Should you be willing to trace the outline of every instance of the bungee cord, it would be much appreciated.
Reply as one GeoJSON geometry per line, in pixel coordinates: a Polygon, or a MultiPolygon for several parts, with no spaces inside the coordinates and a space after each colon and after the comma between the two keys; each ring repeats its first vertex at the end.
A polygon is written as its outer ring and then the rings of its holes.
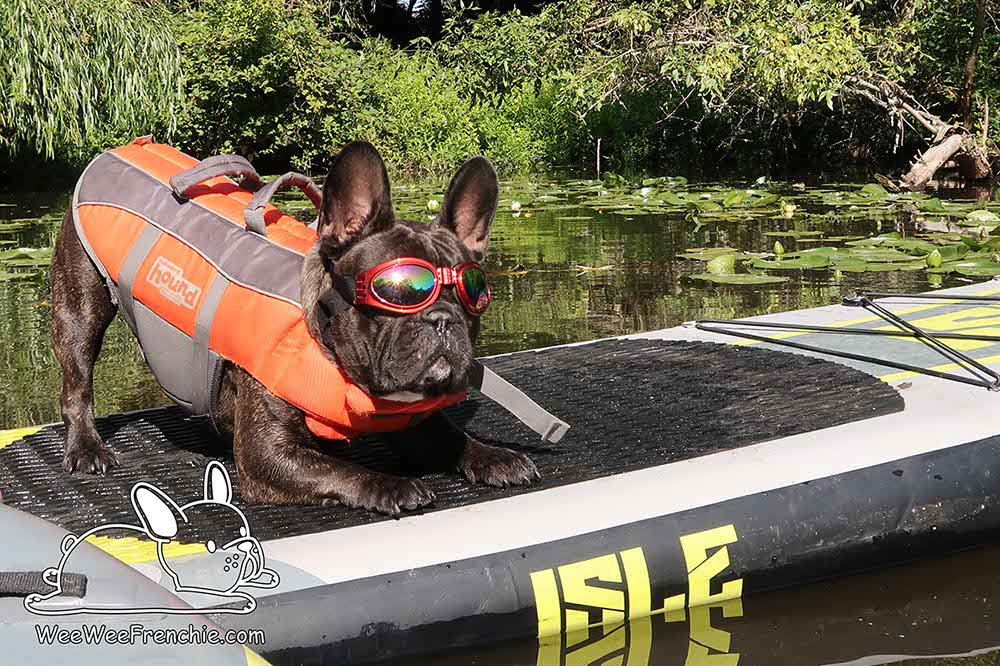
{"type": "Polygon", "coordinates": [[[916,294],[861,291],[843,300],[843,305],[861,308],[894,326],[896,330],[855,329],[830,326],[746,320],[701,319],[694,322],[694,327],[699,330],[757,341],[926,375],[980,387],[993,391],[1000,391],[1000,374],[967,354],[946,344],[942,340],[962,340],[988,342],[1000,342],[1000,336],[953,333],[932,333],[903,319],[875,301],[884,298],[931,300],[986,302],[1000,302],[1000,296],[952,296],[940,294],[916,294]],[[741,329],[751,329],[800,332],[805,333],[830,333],[842,335],[908,337],[918,340],[940,355],[969,373],[971,377],[870,355],[837,350],[770,336],[741,329]]]}

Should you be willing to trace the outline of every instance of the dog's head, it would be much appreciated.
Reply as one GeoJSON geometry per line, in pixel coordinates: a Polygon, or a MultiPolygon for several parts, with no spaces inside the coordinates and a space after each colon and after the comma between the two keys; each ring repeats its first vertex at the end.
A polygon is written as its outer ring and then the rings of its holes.
{"type": "Polygon", "coordinates": [[[480,322],[463,307],[453,286],[444,286],[437,301],[419,313],[400,315],[361,305],[340,310],[327,320],[319,314],[319,301],[338,275],[341,283],[353,284],[355,276],[380,264],[401,257],[420,258],[438,267],[456,267],[468,261],[483,261],[499,193],[497,175],[488,161],[478,156],[466,162],[454,176],[448,188],[438,218],[432,223],[398,219],[394,212],[386,168],[377,151],[369,143],[357,142],[346,146],[336,158],[325,184],[318,224],[319,239],[306,261],[302,278],[302,301],[310,331],[349,378],[371,395],[398,400],[412,400],[465,390],[480,322]]]}
{"type": "MultiPolygon", "coordinates": [[[[253,537],[244,515],[232,502],[232,488],[228,474],[221,464],[213,461],[206,467],[203,498],[179,507],[170,497],[154,486],[144,482],[135,485],[132,490],[132,504],[147,535],[156,542],[161,555],[164,544],[172,542],[189,543],[204,542],[208,555],[201,563],[201,567],[211,570],[212,590],[220,592],[230,591],[257,578],[266,571],[263,551],[258,540],[253,537]]],[[[177,574],[164,563],[169,574],[177,580],[177,574]]]]}

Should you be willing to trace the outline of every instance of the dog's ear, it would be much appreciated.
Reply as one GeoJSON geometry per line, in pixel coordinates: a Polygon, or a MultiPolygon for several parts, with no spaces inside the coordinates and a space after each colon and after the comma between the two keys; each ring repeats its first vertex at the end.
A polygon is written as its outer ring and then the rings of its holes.
{"type": "Polygon", "coordinates": [[[467,161],[454,176],[447,190],[438,223],[452,230],[472,253],[476,261],[483,261],[488,244],[489,235],[499,196],[499,182],[495,171],[489,161],[482,157],[476,157],[467,161]]]}
{"type": "Polygon", "coordinates": [[[375,148],[367,142],[353,142],[344,147],[336,157],[323,189],[323,199],[318,222],[318,236],[325,246],[338,254],[368,234],[392,224],[394,217],[388,176],[383,160],[375,148]]]}
{"type": "Polygon", "coordinates": [[[134,510],[146,531],[153,539],[160,541],[168,541],[178,534],[179,520],[185,521],[184,513],[171,498],[154,486],[143,481],[134,485],[131,492],[131,498],[134,510]]]}
{"type": "Polygon", "coordinates": [[[221,503],[231,504],[232,496],[232,488],[230,478],[227,471],[223,465],[216,461],[212,461],[206,468],[204,480],[204,496],[205,500],[221,503]]]}

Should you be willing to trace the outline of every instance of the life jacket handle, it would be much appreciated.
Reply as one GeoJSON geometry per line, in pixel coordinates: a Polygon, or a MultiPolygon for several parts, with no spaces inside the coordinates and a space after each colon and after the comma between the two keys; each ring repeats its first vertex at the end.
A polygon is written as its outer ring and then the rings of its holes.
{"type": "Polygon", "coordinates": [[[231,154],[221,154],[207,158],[196,165],[178,173],[170,178],[170,185],[175,195],[183,199],[190,199],[192,189],[207,180],[221,176],[233,177],[242,176],[241,187],[255,193],[262,185],[262,180],[252,165],[243,157],[231,154]]]}
{"type": "Polygon", "coordinates": [[[294,186],[298,188],[308,197],[319,212],[322,202],[322,193],[316,184],[307,176],[294,172],[288,172],[259,189],[244,211],[244,218],[248,229],[263,236],[266,236],[266,225],[264,217],[265,208],[275,193],[281,188],[294,186]]]}

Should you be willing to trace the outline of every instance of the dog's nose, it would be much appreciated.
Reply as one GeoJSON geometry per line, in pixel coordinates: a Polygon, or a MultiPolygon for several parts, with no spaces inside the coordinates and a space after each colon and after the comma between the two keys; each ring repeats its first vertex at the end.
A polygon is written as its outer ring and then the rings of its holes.
{"type": "Polygon", "coordinates": [[[424,314],[424,320],[433,325],[439,335],[443,335],[454,322],[454,317],[449,310],[442,308],[427,310],[424,314]]]}

